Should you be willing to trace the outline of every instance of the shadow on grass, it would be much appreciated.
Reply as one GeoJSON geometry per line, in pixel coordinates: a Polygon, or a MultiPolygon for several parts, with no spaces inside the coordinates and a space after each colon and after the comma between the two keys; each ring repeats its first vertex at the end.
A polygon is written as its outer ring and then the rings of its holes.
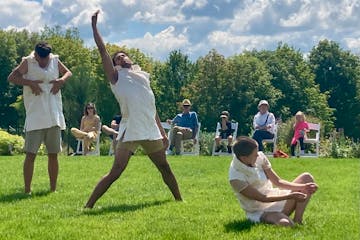
{"type": "Polygon", "coordinates": [[[237,220],[230,222],[226,224],[225,223],[225,228],[226,232],[234,232],[249,231],[252,227],[256,225],[256,223],[254,223],[246,219],[242,219],[244,220],[237,220]]]}
{"type": "Polygon", "coordinates": [[[157,206],[170,202],[170,200],[166,200],[162,201],[157,201],[149,202],[134,204],[123,204],[115,206],[111,206],[99,208],[88,209],[82,213],[89,215],[96,215],[105,214],[113,212],[122,212],[122,213],[134,211],[150,207],[157,206]]]}
{"type": "Polygon", "coordinates": [[[42,191],[34,192],[33,191],[31,195],[23,193],[24,192],[17,192],[5,195],[0,195],[0,203],[13,202],[22,200],[27,199],[41,197],[46,196],[52,192],[48,190],[44,190],[42,191]]]}

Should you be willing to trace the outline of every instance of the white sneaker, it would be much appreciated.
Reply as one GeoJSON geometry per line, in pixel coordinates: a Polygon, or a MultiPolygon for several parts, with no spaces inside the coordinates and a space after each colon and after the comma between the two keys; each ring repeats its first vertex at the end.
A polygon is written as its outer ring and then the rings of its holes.
{"type": "Polygon", "coordinates": [[[304,150],[301,150],[300,152],[300,156],[301,156],[305,155],[304,150]]]}
{"type": "Polygon", "coordinates": [[[173,152],[170,150],[166,150],[166,155],[173,155],[173,152]]]}

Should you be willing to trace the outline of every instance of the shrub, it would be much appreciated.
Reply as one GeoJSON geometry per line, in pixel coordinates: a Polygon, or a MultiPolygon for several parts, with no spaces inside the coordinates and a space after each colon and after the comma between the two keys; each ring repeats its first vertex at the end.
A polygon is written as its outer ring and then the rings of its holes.
{"type": "Polygon", "coordinates": [[[200,155],[210,155],[212,154],[212,150],[214,142],[215,134],[214,132],[201,132],[200,139],[200,155]]]}
{"type": "Polygon", "coordinates": [[[1,129],[0,130],[0,155],[11,155],[23,153],[24,140],[22,136],[9,134],[9,133],[1,129]]]}
{"type": "Polygon", "coordinates": [[[360,158],[360,142],[357,142],[352,139],[349,138],[344,135],[343,131],[338,132],[334,131],[335,132],[332,132],[329,138],[324,140],[321,144],[322,148],[322,155],[327,156],[325,157],[342,158],[360,158]]]}

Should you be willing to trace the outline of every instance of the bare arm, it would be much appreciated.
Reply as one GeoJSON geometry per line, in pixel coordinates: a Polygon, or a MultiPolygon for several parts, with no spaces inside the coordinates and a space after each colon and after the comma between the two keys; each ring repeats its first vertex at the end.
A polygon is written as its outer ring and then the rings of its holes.
{"type": "Polygon", "coordinates": [[[99,10],[92,15],[92,27],[94,39],[99,51],[100,55],[102,59],[103,69],[104,67],[105,74],[109,82],[110,81],[113,85],[117,82],[117,78],[118,78],[117,72],[113,65],[112,59],[111,58],[105,47],[105,45],[101,36],[97,28],[97,19],[99,12],[99,10]]]}
{"type": "Polygon", "coordinates": [[[280,178],[272,168],[268,168],[270,169],[265,169],[264,171],[268,178],[272,183],[280,188],[286,189],[294,191],[300,191],[305,193],[310,194],[314,193],[317,189],[319,187],[315,184],[317,183],[307,183],[305,184],[290,182],[280,178]]]}
{"type": "Polygon", "coordinates": [[[23,76],[24,75],[28,72],[28,65],[26,60],[23,60],[10,74],[8,77],[8,81],[14,84],[22,86],[29,86],[32,90],[33,94],[38,95],[40,95],[42,91],[41,87],[38,85],[44,81],[38,80],[32,80],[24,79],[23,76]]]}
{"type": "Polygon", "coordinates": [[[51,88],[50,93],[57,94],[62,86],[67,80],[67,79],[71,77],[72,75],[71,71],[70,71],[59,59],[58,64],[59,71],[62,76],[63,77],[53,80],[49,82],[53,84],[52,90],[51,88]]]}
{"type": "Polygon", "coordinates": [[[230,183],[234,190],[242,194],[248,198],[254,200],[256,200],[262,202],[272,202],[293,199],[297,201],[304,201],[307,195],[303,193],[299,192],[293,192],[286,194],[273,196],[264,194],[260,192],[255,188],[249,185],[245,188],[239,191],[241,184],[239,180],[231,180],[230,183]]]}

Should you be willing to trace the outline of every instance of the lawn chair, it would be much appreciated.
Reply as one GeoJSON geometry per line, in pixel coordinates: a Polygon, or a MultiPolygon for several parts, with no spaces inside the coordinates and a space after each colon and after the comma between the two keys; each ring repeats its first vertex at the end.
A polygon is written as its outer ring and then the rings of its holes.
{"type": "MultiPolygon", "coordinates": [[[[100,126],[98,132],[95,142],[95,144],[94,149],[88,152],[87,155],[100,156],[100,141],[101,127],[101,123],[98,125],[100,126]]],[[[74,155],[84,155],[84,147],[83,149],[84,144],[84,140],[82,139],[77,139],[77,147],[74,155]]]]}
{"type": "Polygon", "coordinates": [[[277,149],[276,148],[278,132],[278,124],[275,124],[273,129],[274,137],[271,139],[264,139],[261,141],[267,145],[265,146],[264,147],[264,154],[268,156],[273,156],[277,149]],[[267,151],[266,149],[270,148],[268,144],[272,144],[272,151],[267,151]]]}
{"type": "MultiPolygon", "coordinates": [[[[219,150],[221,151],[217,152],[216,151],[216,143],[214,139],[214,142],[212,152],[212,156],[223,155],[230,155],[233,153],[228,153],[226,148],[226,151],[219,150]]],[[[238,124],[238,122],[231,122],[231,129],[234,130],[232,134],[233,138],[233,141],[235,141],[237,136],[238,124]]],[[[215,136],[219,136],[221,127],[220,123],[218,122],[217,124],[215,136]]],[[[228,140],[226,139],[221,139],[220,144],[226,143],[224,144],[228,145],[228,140]]]]}
{"type": "Polygon", "coordinates": [[[310,132],[307,133],[304,138],[304,144],[306,148],[306,145],[315,145],[315,152],[313,153],[309,151],[305,152],[302,156],[307,157],[317,157],[319,156],[320,140],[320,123],[308,123],[309,128],[310,132]]]}
{"type": "Polygon", "coordinates": [[[180,155],[199,155],[200,153],[200,134],[201,124],[199,121],[198,126],[198,130],[195,137],[196,141],[196,142],[194,145],[193,139],[189,139],[183,140],[181,142],[181,146],[180,155]]]}

